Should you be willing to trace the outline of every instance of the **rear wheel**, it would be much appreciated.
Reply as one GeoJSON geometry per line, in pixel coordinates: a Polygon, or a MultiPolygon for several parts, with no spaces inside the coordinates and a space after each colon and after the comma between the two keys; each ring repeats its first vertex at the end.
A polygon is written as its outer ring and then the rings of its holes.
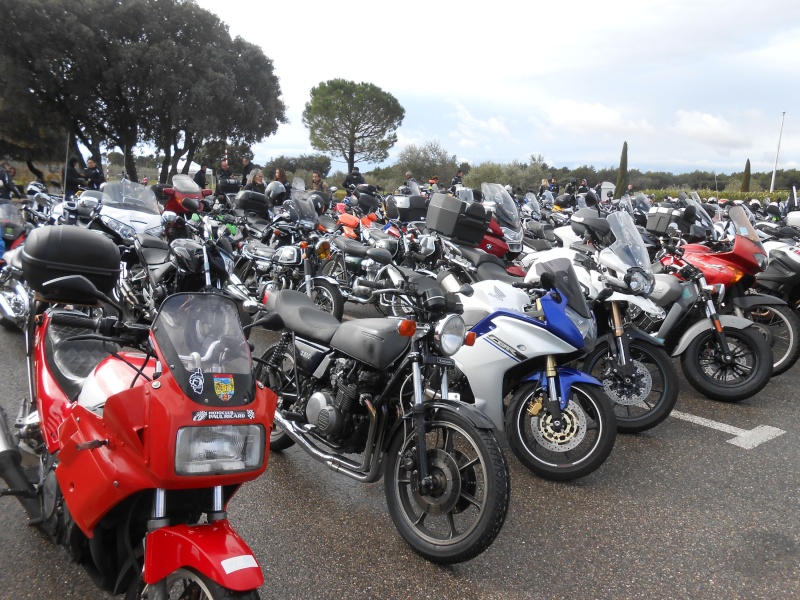
{"type": "MultiPolygon", "coordinates": [[[[181,567],[166,578],[166,599],[184,600],[182,599],[201,600],[257,600],[261,597],[256,589],[244,592],[239,592],[224,588],[209,578],[191,569],[181,567]]],[[[126,594],[125,600],[152,600],[157,597],[157,591],[143,581],[141,577],[133,581],[126,594]]]]}
{"type": "Polygon", "coordinates": [[[754,322],[754,326],[765,338],[772,351],[773,361],[773,376],[781,374],[790,369],[797,361],[800,356],[800,319],[788,306],[778,305],[757,305],[744,311],[744,317],[754,322]]]}
{"type": "MultiPolygon", "coordinates": [[[[282,357],[274,358],[276,352],[280,352],[283,344],[277,341],[266,349],[255,371],[256,378],[274,392],[278,397],[278,405],[277,410],[281,410],[285,401],[285,394],[295,398],[297,394],[294,377],[294,362],[291,352],[287,349],[282,350],[282,357]]],[[[295,443],[284,430],[273,421],[270,437],[270,450],[279,452],[290,447],[295,443]]]]}
{"type": "Polygon", "coordinates": [[[714,330],[706,330],[697,335],[681,356],[681,364],[684,374],[691,385],[701,393],[712,399],[729,402],[735,402],[751,397],[760,391],[769,381],[772,370],[772,353],[766,340],[755,328],[738,329],[730,327],[723,327],[729,350],[729,358],[727,362],[719,346],[714,330]]]}
{"type": "Polygon", "coordinates": [[[345,301],[337,285],[325,280],[321,280],[312,283],[311,297],[317,307],[325,311],[330,313],[340,321],[343,317],[345,301]]]}

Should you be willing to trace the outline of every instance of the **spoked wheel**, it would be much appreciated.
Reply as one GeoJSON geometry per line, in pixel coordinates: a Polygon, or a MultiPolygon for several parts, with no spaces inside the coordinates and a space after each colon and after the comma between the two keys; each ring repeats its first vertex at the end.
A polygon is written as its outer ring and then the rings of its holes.
{"type": "Polygon", "coordinates": [[[721,401],[736,402],[752,396],[761,390],[769,381],[772,370],[772,354],[766,339],[753,327],[742,329],[723,327],[729,350],[727,359],[722,353],[713,330],[704,330],[689,345],[681,356],[681,364],[685,375],[690,384],[707,397],[721,401]]]}
{"type": "Polygon", "coordinates": [[[345,272],[343,264],[344,258],[343,254],[336,254],[326,262],[323,268],[322,275],[333,278],[341,285],[346,285],[347,283],[345,276],[345,272]]]}
{"type": "Polygon", "coordinates": [[[562,412],[562,422],[556,425],[554,417],[545,407],[542,394],[546,393],[536,384],[528,384],[521,387],[515,394],[506,413],[505,428],[511,450],[527,468],[543,478],[562,481],[582,477],[596,470],[609,456],[616,438],[616,421],[611,402],[599,386],[581,384],[572,385],[568,405],[562,412]]]}
{"type": "Polygon", "coordinates": [[[343,314],[345,301],[338,287],[328,281],[317,281],[312,284],[311,297],[317,307],[331,314],[341,321],[343,314]]]}
{"type": "Polygon", "coordinates": [[[773,361],[773,371],[771,375],[775,376],[785,372],[795,364],[800,356],[800,319],[788,306],[776,305],[759,305],[744,311],[744,316],[754,322],[754,326],[765,338],[772,351],[773,361]]]}
{"type": "Polygon", "coordinates": [[[385,491],[389,510],[397,530],[415,552],[435,563],[448,564],[470,560],[488,548],[501,529],[507,512],[510,489],[507,466],[497,441],[489,431],[477,429],[459,415],[440,411],[426,426],[427,469],[433,483],[432,488],[424,494],[420,493],[417,466],[416,435],[411,428],[406,436],[401,429],[391,443],[386,468],[385,491]]]}
{"type": "MultiPolygon", "coordinates": [[[[209,578],[190,569],[178,569],[166,578],[166,598],[172,600],[230,600],[234,599],[241,600],[257,600],[261,597],[256,589],[244,592],[237,592],[220,586],[209,578]]],[[[140,578],[134,581],[126,594],[125,600],[151,600],[157,597],[155,591],[140,578]]]]}
{"type": "MultiPolygon", "coordinates": [[[[278,411],[284,407],[285,397],[296,398],[297,394],[294,377],[294,362],[291,352],[287,349],[283,351],[283,356],[277,360],[277,367],[271,368],[259,361],[255,371],[256,378],[274,392],[278,397],[278,411]]],[[[295,443],[274,421],[270,434],[270,450],[279,452],[290,447],[295,443]]],[[[267,348],[261,358],[265,363],[270,363],[275,352],[280,350],[281,342],[276,342],[267,348]]]]}
{"type": "Polygon", "coordinates": [[[662,349],[653,345],[633,340],[630,344],[630,360],[634,370],[633,374],[623,375],[615,358],[611,354],[608,343],[599,344],[591,354],[586,357],[582,369],[602,381],[605,393],[612,400],[617,423],[617,430],[626,433],[640,432],[654,427],[666,419],[676,404],[679,388],[677,371],[669,355],[662,349]]]}

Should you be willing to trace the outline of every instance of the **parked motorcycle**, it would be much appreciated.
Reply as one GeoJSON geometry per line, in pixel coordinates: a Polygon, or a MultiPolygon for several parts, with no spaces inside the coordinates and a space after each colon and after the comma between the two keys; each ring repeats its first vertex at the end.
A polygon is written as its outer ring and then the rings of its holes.
{"type": "Polygon", "coordinates": [[[465,341],[466,329],[455,298],[446,294],[428,277],[411,275],[396,288],[376,286],[375,294],[408,296],[413,313],[405,319],[361,319],[339,323],[333,316],[316,308],[307,296],[293,291],[270,292],[266,301],[267,308],[280,316],[285,327],[279,341],[267,349],[260,362],[260,380],[279,394],[279,406],[269,444],[273,450],[282,450],[295,443],[315,459],[340,474],[368,484],[385,476],[385,493],[390,514],[400,534],[415,552],[433,562],[447,564],[470,560],[488,548],[502,527],[509,502],[509,478],[503,455],[491,431],[493,423],[476,409],[451,399],[448,390],[446,368],[453,365],[452,357],[465,341]],[[348,454],[361,454],[358,460],[348,454]]]}
{"type": "Polygon", "coordinates": [[[131,325],[106,312],[120,263],[116,245],[101,234],[74,227],[50,227],[34,230],[24,248],[23,268],[26,279],[42,300],[28,325],[36,342],[28,357],[30,392],[10,430],[6,416],[0,410],[0,475],[8,486],[0,494],[18,497],[30,520],[63,549],[71,560],[85,565],[100,588],[113,594],[126,593],[126,598],[258,598],[257,588],[265,581],[257,560],[227,519],[227,505],[238,488],[265,471],[268,455],[266,444],[277,400],[274,394],[255,381],[249,349],[233,301],[217,294],[178,294],[165,300],[152,327],[131,325]],[[86,309],[63,308],[63,304],[80,305],[86,309]],[[139,352],[122,351],[121,347],[136,348],[139,352]]]}

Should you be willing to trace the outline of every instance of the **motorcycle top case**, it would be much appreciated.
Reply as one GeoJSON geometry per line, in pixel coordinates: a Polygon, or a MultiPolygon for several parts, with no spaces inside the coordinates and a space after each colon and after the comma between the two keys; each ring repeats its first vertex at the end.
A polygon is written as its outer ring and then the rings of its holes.
{"type": "Polygon", "coordinates": [[[444,235],[469,244],[477,244],[482,240],[491,221],[491,214],[486,212],[485,208],[480,203],[466,203],[455,197],[435,192],[430,200],[426,220],[427,227],[444,235]]]}
{"type": "Polygon", "coordinates": [[[649,232],[656,234],[667,234],[669,223],[676,223],[680,225],[682,215],[681,211],[667,207],[654,207],[649,210],[647,217],[647,222],[645,229],[649,232]]]}
{"type": "Polygon", "coordinates": [[[268,204],[265,194],[248,190],[244,190],[237,193],[235,200],[236,208],[239,209],[250,212],[255,212],[261,215],[267,214],[268,204]]]}
{"type": "MultiPolygon", "coordinates": [[[[120,267],[120,254],[118,246],[102,233],[76,226],[62,225],[34,229],[28,237],[22,251],[22,267],[24,277],[28,284],[35,292],[44,294],[44,282],[71,275],[82,275],[92,282],[99,291],[110,296],[119,277],[120,267]]],[[[56,297],[46,294],[47,300],[55,302],[84,302],[88,299],[79,292],[71,290],[68,286],[61,286],[56,297]]]]}
{"type": "Polygon", "coordinates": [[[222,194],[237,193],[240,189],[239,183],[236,179],[230,178],[225,179],[220,179],[217,184],[216,191],[217,194],[222,194]]]}

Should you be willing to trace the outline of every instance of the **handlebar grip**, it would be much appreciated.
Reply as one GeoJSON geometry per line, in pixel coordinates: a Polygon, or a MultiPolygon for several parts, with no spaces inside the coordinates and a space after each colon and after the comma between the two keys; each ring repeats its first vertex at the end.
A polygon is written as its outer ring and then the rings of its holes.
{"type": "Polygon", "coordinates": [[[388,283],[382,280],[378,281],[374,281],[366,279],[360,278],[356,280],[356,285],[366,287],[372,289],[383,289],[387,287],[388,283]]]}
{"type": "Polygon", "coordinates": [[[420,253],[415,252],[411,252],[411,255],[414,260],[420,262],[424,262],[426,261],[428,257],[427,256],[420,253]]]}
{"type": "Polygon", "coordinates": [[[60,325],[97,331],[100,326],[101,318],[95,318],[84,315],[72,313],[54,313],[51,318],[51,322],[56,325],[60,325]]]}
{"type": "Polygon", "coordinates": [[[512,287],[520,289],[532,289],[537,287],[537,284],[534,282],[527,282],[521,281],[523,282],[512,282],[512,287]]]}

